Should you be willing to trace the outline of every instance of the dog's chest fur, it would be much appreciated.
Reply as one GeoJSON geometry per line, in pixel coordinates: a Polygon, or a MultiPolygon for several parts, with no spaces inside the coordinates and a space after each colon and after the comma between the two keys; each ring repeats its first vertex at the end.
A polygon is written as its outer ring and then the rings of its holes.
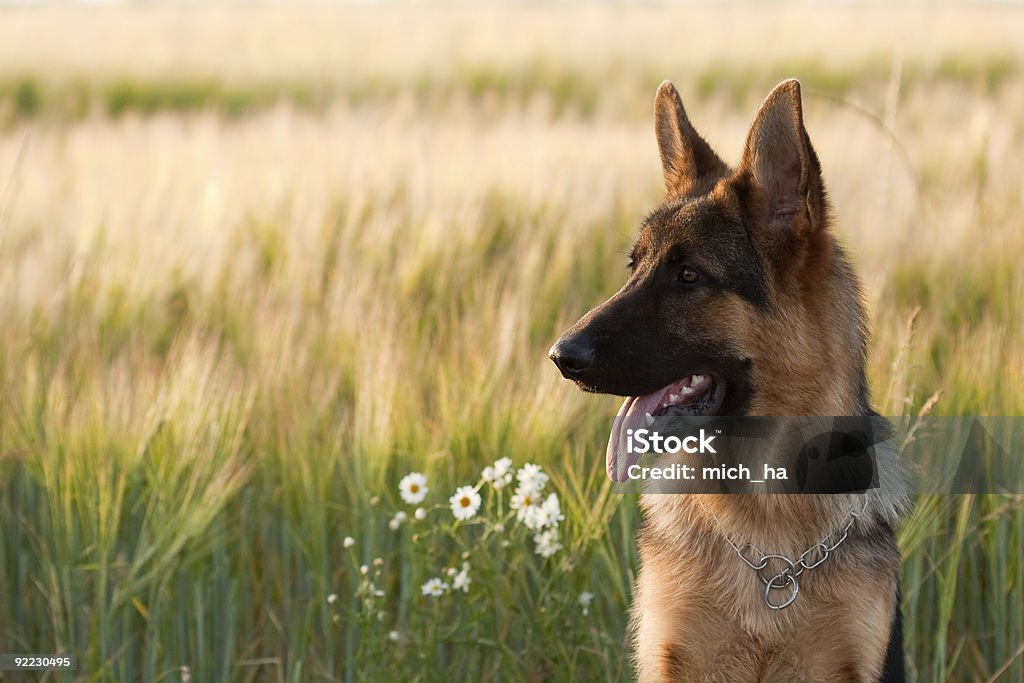
{"type": "MultiPolygon", "coordinates": [[[[876,681],[880,675],[896,601],[895,580],[899,557],[889,524],[878,514],[867,515],[852,528],[849,537],[827,562],[799,576],[800,592],[794,604],[784,610],[770,610],[763,600],[764,584],[721,535],[721,526],[745,530],[744,542],[752,542],[767,553],[777,553],[793,558],[820,539],[810,524],[806,529],[794,526],[793,519],[804,519],[816,504],[813,496],[776,496],[766,503],[780,509],[756,510],[762,505],[749,499],[746,511],[738,496],[724,497],[733,510],[733,518],[711,519],[706,504],[696,497],[649,495],[645,497],[646,523],[639,537],[641,567],[633,609],[635,638],[642,644],[635,657],[641,681],[876,681]],[[781,510],[790,505],[800,517],[787,517],[781,510]],[[865,666],[865,662],[879,662],[879,666],[865,666]],[[748,514],[761,521],[753,524],[748,514]]],[[[829,501],[820,512],[836,510],[834,502],[829,501]]],[[[834,524],[841,524],[843,514],[836,511],[834,524]]]]}

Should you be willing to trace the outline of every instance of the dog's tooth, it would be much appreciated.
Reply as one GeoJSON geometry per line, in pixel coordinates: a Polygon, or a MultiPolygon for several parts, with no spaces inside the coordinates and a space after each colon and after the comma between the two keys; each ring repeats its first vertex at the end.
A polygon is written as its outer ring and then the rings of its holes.
{"type": "Polygon", "coordinates": [[[647,427],[648,426],[652,426],[654,422],[654,418],[650,412],[646,412],[645,415],[645,419],[647,427]]]}
{"type": "Polygon", "coordinates": [[[696,374],[691,377],[691,386],[700,384],[704,379],[704,374],[696,374]]]}
{"type": "Polygon", "coordinates": [[[685,386],[681,388],[682,395],[686,396],[694,392],[696,390],[691,386],[685,386]]]}
{"type": "Polygon", "coordinates": [[[670,394],[669,398],[671,402],[675,402],[679,400],[680,396],[677,394],[670,394]]]}

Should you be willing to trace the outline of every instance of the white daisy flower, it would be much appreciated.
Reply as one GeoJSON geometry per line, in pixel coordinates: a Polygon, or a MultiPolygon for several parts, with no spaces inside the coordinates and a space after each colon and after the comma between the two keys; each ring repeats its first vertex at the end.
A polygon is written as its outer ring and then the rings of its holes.
{"type": "Polygon", "coordinates": [[[343,547],[347,549],[351,548],[355,545],[355,541],[353,537],[348,536],[343,539],[343,547]]]}
{"type": "Polygon", "coordinates": [[[561,512],[559,500],[557,494],[552,493],[541,503],[537,492],[530,492],[528,499],[533,503],[520,508],[518,517],[529,529],[538,531],[546,527],[556,527],[564,518],[561,512]]]}
{"type": "Polygon", "coordinates": [[[594,596],[592,593],[584,591],[579,595],[578,600],[578,604],[581,606],[583,615],[587,616],[589,612],[589,607],[593,600],[594,596]]]}
{"type": "Polygon", "coordinates": [[[449,500],[453,515],[459,520],[467,520],[475,516],[481,504],[481,497],[472,486],[461,486],[449,500]]]}
{"type": "Polygon", "coordinates": [[[515,510],[520,510],[527,507],[540,505],[542,501],[541,497],[538,492],[532,489],[520,486],[516,488],[510,501],[510,507],[515,510]]]}
{"type": "Polygon", "coordinates": [[[533,537],[536,544],[535,553],[543,557],[548,558],[552,556],[560,550],[562,546],[558,541],[558,534],[557,529],[548,529],[536,535],[533,537]]]}
{"type": "Polygon", "coordinates": [[[520,484],[519,488],[532,490],[538,492],[543,489],[550,478],[543,472],[539,466],[531,463],[527,463],[516,473],[516,477],[520,484]]]}
{"type": "Polygon", "coordinates": [[[542,507],[538,505],[530,505],[519,509],[518,517],[527,528],[534,531],[538,531],[549,525],[550,518],[546,510],[542,507]]]}
{"type": "Polygon", "coordinates": [[[400,495],[403,501],[408,504],[413,505],[421,503],[429,491],[426,478],[422,473],[414,472],[407,475],[401,480],[399,485],[400,495]]]}
{"type": "Polygon", "coordinates": [[[511,483],[513,476],[512,463],[511,459],[507,457],[503,457],[496,461],[493,466],[488,466],[483,470],[482,477],[486,483],[490,483],[496,489],[501,489],[511,483]]]}
{"type": "Polygon", "coordinates": [[[560,509],[560,502],[556,493],[550,493],[544,502],[541,507],[545,513],[546,519],[546,525],[556,526],[565,519],[560,509]]]}
{"type": "Polygon", "coordinates": [[[468,592],[471,580],[468,574],[468,567],[465,567],[454,576],[452,586],[454,590],[461,590],[464,592],[468,592]]]}
{"type": "Polygon", "coordinates": [[[417,508],[414,513],[414,518],[421,521],[426,518],[426,510],[422,508],[417,508]]]}
{"type": "Polygon", "coordinates": [[[512,460],[508,457],[503,457],[494,462],[494,468],[498,478],[502,478],[512,473],[512,460]]]}
{"type": "Polygon", "coordinates": [[[535,530],[541,528],[538,525],[541,520],[538,515],[540,514],[539,506],[543,503],[539,492],[527,487],[520,486],[516,488],[510,501],[510,507],[517,512],[517,519],[521,522],[525,524],[530,528],[535,530]]]}
{"type": "Polygon", "coordinates": [[[400,639],[400,634],[398,630],[393,630],[389,632],[388,637],[392,642],[398,642],[400,639]]]}
{"type": "Polygon", "coordinates": [[[327,596],[326,600],[328,604],[334,604],[336,601],[338,596],[334,593],[332,593],[327,596]]]}
{"type": "Polygon", "coordinates": [[[438,577],[434,577],[427,580],[421,587],[421,591],[424,596],[439,597],[445,594],[449,589],[449,584],[438,577]]]}
{"type": "Polygon", "coordinates": [[[403,522],[407,519],[407,514],[403,511],[398,511],[395,515],[389,522],[389,528],[393,531],[398,530],[403,522]]]}
{"type": "Polygon", "coordinates": [[[369,567],[365,564],[364,564],[360,566],[359,570],[362,575],[367,575],[369,571],[369,567]]]}

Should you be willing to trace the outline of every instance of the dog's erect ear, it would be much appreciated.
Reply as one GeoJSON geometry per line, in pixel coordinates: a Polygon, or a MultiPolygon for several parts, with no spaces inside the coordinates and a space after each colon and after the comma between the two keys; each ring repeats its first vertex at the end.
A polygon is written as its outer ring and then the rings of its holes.
{"type": "Polygon", "coordinates": [[[800,233],[822,224],[824,209],[824,194],[819,164],[803,124],[800,84],[796,79],[781,82],[766,98],[755,118],[747,138],[739,172],[748,174],[764,194],[766,204],[763,208],[767,222],[773,229],[789,229],[800,233]]]}
{"type": "Polygon", "coordinates": [[[655,100],[655,128],[667,191],[670,197],[681,197],[699,188],[706,180],[727,170],[726,166],[694,128],[688,119],[677,91],[669,81],[664,81],[658,88],[655,100]]]}

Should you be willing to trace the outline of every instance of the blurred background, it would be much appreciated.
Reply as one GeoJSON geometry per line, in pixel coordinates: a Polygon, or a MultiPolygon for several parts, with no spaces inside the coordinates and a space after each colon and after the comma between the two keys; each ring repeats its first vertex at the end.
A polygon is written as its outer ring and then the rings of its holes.
{"type": "MultiPolygon", "coordinates": [[[[548,362],[545,350],[566,326],[619,287],[638,221],[663,197],[651,109],[657,83],[672,78],[697,129],[733,164],[758,104],[779,80],[795,75],[804,85],[806,124],[824,169],[840,236],[864,280],[871,319],[870,381],[875,408],[884,414],[1024,415],[1024,270],[1024,8],[1015,3],[540,3],[485,4],[21,3],[0,5],[0,652],[77,652],[80,670],[45,680],[296,681],[319,680],[630,680],[625,617],[635,568],[636,500],[611,494],[604,474],[603,449],[617,400],[579,394],[548,362]],[[522,548],[523,530],[452,526],[445,502],[457,484],[478,482],[481,468],[504,456],[543,465],[564,512],[560,554],[548,559],[522,548]],[[431,601],[418,588],[430,575],[469,561],[473,590],[431,601]],[[423,521],[399,498],[398,480],[412,470],[426,473],[436,509],[423,521]],[[410,520],[391,530],[387,519],[407,508],[410,520]]],[[[1024,680],[1024,496],[922,497],[901,531],[908,666],[915,681],[1024,680]]]]}

